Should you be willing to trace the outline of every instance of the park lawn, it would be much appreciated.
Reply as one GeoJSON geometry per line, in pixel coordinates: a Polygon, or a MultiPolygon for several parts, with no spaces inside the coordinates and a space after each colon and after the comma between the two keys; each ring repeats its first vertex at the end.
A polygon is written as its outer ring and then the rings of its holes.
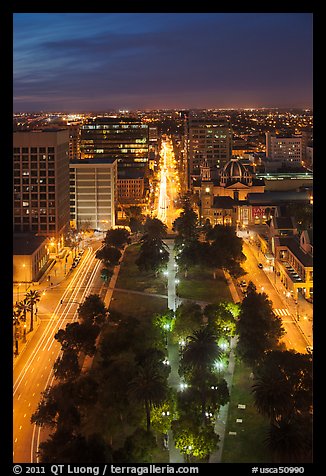
{"type": "Polygon", "coordinates": [[[110,305],[109,310],[117,311],[121,314],[135,317],[141,321],[143,319],[148,319],[157,314],[164,314],[167,310],[168,300],[164,298],[153,295],[145,295],[123,292],[115,290],[113,293],[110,305]]]}
{"type": "Polygon", "coordinates": [[[222,463],[269,463],[273,462],[272,457],[270,452],[264,443],[269,427],[269,420],[260,414],[254,406],[251,392],[252,380],[250,376],[252,370],[241,362],[237,361],[235,365],[227,420],[222,456],[222,463]],[[237,404],[242,404],[246,405],[246,409],[239,409],[237,404]],[[236,423],[236,419],[242,419],[242,423],[236,423]],[[238,433],[235,435],[229,435],[229,431],[238,433]]]}
{"type": "Polygon", "coordinates": [[[163,275],[155,276],[155,273],[151,272],[141,272],[135,263],[135,261],[138,255],[140,246],[139,244],[133,244],[126,248],[121,264],[116,286],[118,288],[127,289],[144,292],[149,292],[155,294],[167,294],[167,280],[163,275]]]}
{"type": "Polygon", "coordinates": [[[185,278],[183,273],[178,273],[178,277],[180,281],[178,285],[178,295],[182,298],[208,302],[209,303],[219,303],[221,300],[232,301],[232,297],[223,270],[217,270],[216,275],[216,279],[213,278],[213,274],[211,269],[206,269],[195,265],[188,273],[187,278],[185,278]]]}

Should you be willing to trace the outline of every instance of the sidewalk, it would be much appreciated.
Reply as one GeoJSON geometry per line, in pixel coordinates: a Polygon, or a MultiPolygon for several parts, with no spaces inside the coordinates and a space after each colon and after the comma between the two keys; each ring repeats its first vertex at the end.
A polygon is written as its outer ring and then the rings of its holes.
{"type": "MultiPolygon", "coordinates": [[[[220,439],[218,446],[215,452],[211,454],[209,459],[209,463],[221,463],[221,461],[225,436],[225,432],[228,415],[229,403],[225,405],[220,407],[218,414],[216,415],[216,419],[214,429],[215,433],[219,435],[220,439]]],[[[237,337],[232,337],[230,343],[230,349],[228,369],[225,373],[224,377],[227,383],[229,391],[231,394],[233,376],[235,364],[235,350],[237,341],[237,337]]],[[[233,301],[236,303],[240,302],[241,300],[239,296],[238,291],[235,285],[232,277],[225,271],[225,276],[227,280],[232,297],[233,301]]]]}
{"type": "MultiPolygon", "coordinates": [[[[266,272],[266,276],[274,288],[277,292],[285,307],[289,309],[294,319],[295,324],[302,334],[308,345],[313,345],[313,304],[306,301],[300,293],[298,293],[298,302],[296,303],[293,297],[287,297],[288,292],[274,272],[270,273],[266,272]]],[[[247,243],[250,249],[259,262],[260,260],[259,251],[256,246],[250,245],[247,243]]]]}
{"type": "MultiPolygon", "coordinates": [[[[56,258],[47,269],[38,282],[34,282],[30,283],[26,290],[19,292],[19,300],[24,299],[25,293],[31,290],[39,291],[41,295],[40,303],[42,299],[43,293],[59,284],[65,279],[69,272],[73,259],[72,253],[69,248],[65,248],[61,258],[56,258]],[[66,256],[67,258],[67,262],[65,262],[66,256]]],[[[34,311],[33,331],[29,333],[30,317],[30,313],[27,311],[26,330],[26,336],[22,335],[18,340],[18,346],[19,354],[15,354],[15,342],[13,345],[13,366],[15,367],[21,356],[40,325],[41,320],[37,314],[38,305],[36,305],[34,311]]],[[[13,292],[13,304],[18,301],[18,295],[13,292]]]]}
{"type": "MultiPolygon", "coordinates": [[[[168,308],[175,311],[177,307],[176,284],[175,280],[176,272],[174,253],[173,246],[174,248],[174,241],[168,240],[167,244],[169,248],[168,277],[168,308]]],[[[170,364],[171,370],[168,378],[168,382],[170,386],[178,390],[181,381],[178,373],[179,363],[179,350],[178,345],[170,343],[168,339],[168,359],[170,364]]],[[[176,447],[175,447],[172,430],[169,430],[168,435],[169,461],[171,463],[184,463],[184,457],[176,447]]]]}
{"type": "MultiPolygon", "coordinates": [[[[214,429],[215,433],[219,435],[220,439],[218,447],[216,451],[211,454],[209,459],[209,463],[221,463],[224,442],[225,436],[225,432],[228,415],[229,403],[225,404],[227,405],[221,406],[216,418],[214,429]]],[[[235,364],[235,354],[234,350],[236,346],[236,337],[230,339],[231,341],[229,359],[229,365],[224,377],[227,383],[230,394],[231,394],[233,376],[235,364]]]]}

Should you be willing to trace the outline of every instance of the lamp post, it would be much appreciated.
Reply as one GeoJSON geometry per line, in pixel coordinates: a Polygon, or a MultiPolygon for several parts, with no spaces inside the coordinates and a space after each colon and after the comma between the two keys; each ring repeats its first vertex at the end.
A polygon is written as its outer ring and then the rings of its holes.
{"type": "Polygon", "coordinates": [[[20,289],[21,283],[18,283],[17,286],[17,300],[19,303],[20,297],[20,289]]]}
{"type": "Polygon", "coordinates": [[[298,307],[298,296],[296,300],[295,299],[296,311],[296,318],[298,322],[300,319],[300,317],[298,307]]]}
{"type": "Polygon", "coordinates": [[[164,327],[163,325],[165,332],[165,344],[167,347],[168,341],[168,333],[170,329],[170,324],[166,323],[165,325],[164,323],[164,327]]]}
{"type": "Polygon", "coordinates": [[[24,270],[24,275],[25,289],[27,292],[27,283],[26,268],[26,263],[23,263],[22,266],[24,270]]]}

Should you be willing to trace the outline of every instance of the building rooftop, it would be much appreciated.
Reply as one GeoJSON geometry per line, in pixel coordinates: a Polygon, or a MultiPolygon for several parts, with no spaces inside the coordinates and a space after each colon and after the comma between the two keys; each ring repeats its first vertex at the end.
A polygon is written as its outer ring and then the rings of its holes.
{"type": "Polygon", "coordinates": [[[139,169],[141,168],[128,167],[130,168],[123,168],[125,169],[118,170],[118,179],[140,179],[144,178],[145,174],[145,170],[143,168],[139,169]]]}
{"type": "Polygon", "coordinates": [[[295,227],[294,223],[293,222],[293,218],[291,217],[286,216],[282,216],[280,217],[273,217],[274,222],[275,224],[275,228],[280,229],[294,229],[295,227]]]}
{"type": "Polygon", "coordinates": [[[233,207],[236,203],[231,197],[227,196],[215,196],[213,201],[213,205],[212,208],[229,209],[233,208],[233,207]]]}
{"type": "Polygon", "coordinates": [[[30,255],[34,253],[48,238],[27,233],[18,233],[13,235],[13,255],[30,255]]]}
{"type": "Polygon", "coordinates": [[[302,250],[298,237],[294,236],[290,236],[292,237],[281,237],[279,238],[279,242],[281,246],[287,246],[289,249],[305,267],[313,267],[313,259],[312,255],[302,250]]]}
{"type": "Polygon", "coordinates": [[[301,192],[295,191],[269,191],[271,192],[257,193],[248,193],[248,197],[247,200],[249,204],[275,204],[283,202],[291,202],[295,201],[308,202],[309,204],[310,198],[310,193],[307,191],[299,191],[301,192]]]}
{"type": "Polygon", "coordinates": [[[92,159],[74,159],[70,160],[70,165],[87,165],[106,164],[113,164],[116,160],[117,162],[117,158],[113,157],[96,157],[92,159]]]}

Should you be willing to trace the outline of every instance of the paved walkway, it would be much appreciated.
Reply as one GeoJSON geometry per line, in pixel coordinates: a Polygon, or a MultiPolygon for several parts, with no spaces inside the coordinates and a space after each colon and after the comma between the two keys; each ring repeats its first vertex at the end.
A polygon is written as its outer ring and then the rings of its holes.
{"type": "MultiPolygon", "coordinates": [[[[169,260],[167,269],[168,271],[168,308],[175,311],[178,305],[176,293],[176,285],[175,281],[176,271],[174,251],[174,240],[164,240],[169,249],[169,260]]],[[[171,387],[178,390],[181,382],[178,372],[179,364],[179,346],[171,343],[168,338],[168,359],[170,364],[171,370],[168,378],[168,382],[171,387]]],[[[169,460],[170,463],[184,463],[184,457],[176,447],[175,447],[172,430],[169,430],[168,434],[169,460]]]]}
{"type": "MultiPolygon", "coordinates": [[[[223,448],[225,437],[225,432],[227,421],[228,416],[229,402],[227,405],[221,406],[217,415],[214,428],[215,433],[219,435],[220,439],[217,450],[211,454],[209,459],[209,463],[221,463],[223,448]]],[[[237,341],[237,337],[232,337],[230,343],[230,349],[228,369],[225,373],[224,377],[227,383],[230,394],[231,394],[232,384],[235,362],[235,350],[237,341]]],[[[240,298],[236,287],[230,275],[225,271],[225,276],[229,285],[230,293],[231,291],[232,298],[235,303],[240,302],[240,298]]]]}
{"type": "MultiPolygon", "coordinates": [[[[217,415],[215,424],[214,429],[215,433],[219,435],[220,439],[217,450],[211,454],[209,459],[209,463],[221,463],[222,456],[225,437],[225,432],[228,415],[229,403],[225,405],[220,407],[219,411],[217,415]]],[[[229,356],[229,363],[227,371],[225,373],[224,377],[228,385],[229,391],[231,395],[232,384],[235,362],[235,356],[236,338],[231,338],[231,348],[229,356]]]]}

